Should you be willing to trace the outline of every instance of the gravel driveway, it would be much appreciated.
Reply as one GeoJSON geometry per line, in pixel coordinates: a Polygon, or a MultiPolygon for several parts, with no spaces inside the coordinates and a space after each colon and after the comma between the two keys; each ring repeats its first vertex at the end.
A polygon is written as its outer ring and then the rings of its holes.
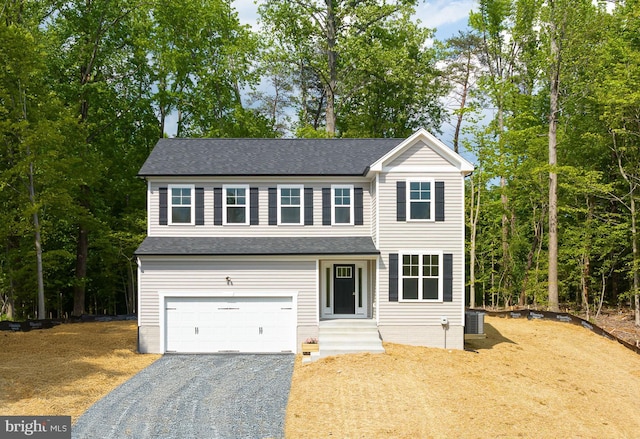
{"type": "Polygon", "coordinates": [[[145,439],[150,438],[178,439],[183,438],[280,438],[284,436],[284,421],[295,357],[291,355],[230,354],[226,355],[166,355],[133,377],[99,401],[80,417],[72,429],[72,438],[118,439],[123,438],[145,439]]]}

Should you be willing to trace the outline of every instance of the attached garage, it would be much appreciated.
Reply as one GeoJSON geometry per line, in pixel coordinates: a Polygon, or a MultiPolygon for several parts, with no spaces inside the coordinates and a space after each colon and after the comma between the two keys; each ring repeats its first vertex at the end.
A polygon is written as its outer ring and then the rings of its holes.
{"type": "Polygon", "coordinates": [[[187,353],[219,353],[228,352],[259,353],[296,352],[296,309],[292,295],[277,296],[191,297],[187,295],[164,296],[164,352],[187,353]]]}

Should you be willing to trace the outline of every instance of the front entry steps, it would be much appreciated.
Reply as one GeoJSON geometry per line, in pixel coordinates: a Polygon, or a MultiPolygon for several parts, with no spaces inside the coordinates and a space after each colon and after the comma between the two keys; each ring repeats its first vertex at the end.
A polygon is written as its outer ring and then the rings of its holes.
{"type": "Polygon", "coordinates": [[[379,334],[376,322],[370,319],[334,319],[332,320],[323,320],[319,322],[319,357],[324,357],[343,354],[368,352],[369,353],[384,353],[385,351],[382,345],[382,341],[379,334]]]}

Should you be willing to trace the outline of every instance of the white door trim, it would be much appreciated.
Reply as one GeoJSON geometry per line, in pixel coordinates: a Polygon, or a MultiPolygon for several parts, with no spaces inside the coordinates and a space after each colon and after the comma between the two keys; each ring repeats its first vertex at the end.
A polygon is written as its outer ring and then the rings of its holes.
{"type": "Polygon", "coordinates": [[[369,297],[368,272],[368,265],[367,260],[359,260],[355,261],[349,260],[321,260],[320,264],[320,318],[330,318],[363,319],[368,318],[369,297]],[[355,305],[355,314],[334,314],[333,292],[334,269],[334,265],[355,265],[355,271],[352,275],[355,277],[356,293],[354,297],[355,305]],[[362,294],[362,306],[359,306],[358,298],[360,293],[362,294]],[[327,269],[329,269],[329,276],[327,277],[327,269]]]}

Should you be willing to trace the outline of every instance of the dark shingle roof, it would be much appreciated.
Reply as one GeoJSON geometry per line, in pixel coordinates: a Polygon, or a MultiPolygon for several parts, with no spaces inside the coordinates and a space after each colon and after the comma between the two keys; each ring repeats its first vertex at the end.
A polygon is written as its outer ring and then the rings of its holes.
{"type": "Polygon", "coordinates": [[[375,255],[380,254],[370,237],[211,237],[147,237],[136,251],[136,255],[222,255],[226,256],[237,255],[375,255]]]}
{"type": "Polygon", "coordinates": [[[304,176],[309,175],[345,176],[352,175],[360,176],[365,174],[369,166],[402,142],[404,139],[180,139],[160,139],[139,172],[139,176],[189,176],[286,175],[304,176]]]}

